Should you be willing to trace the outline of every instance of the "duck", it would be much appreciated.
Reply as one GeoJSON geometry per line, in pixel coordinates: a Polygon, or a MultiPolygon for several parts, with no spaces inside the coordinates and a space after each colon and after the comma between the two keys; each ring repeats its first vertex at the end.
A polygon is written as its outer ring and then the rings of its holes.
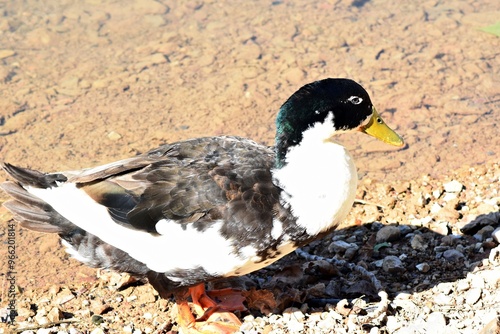
{"type": "Polygon", "coordinates": [[[234,311],[245,311],[244,298],[237,289],[205,290],[205,283],[248,274],[271,264],[297,249],[332,232],[346,217],[354,202],[358,177],[353,159],[345,147],[335,140],[338,133],[361,132],[398,147],[405,146],[403,139],[382,120],[365,89],[354,80],[343,78],[327,78],[304,85],[286,100],[277,113],[275,146],[269,147],[246,138],[231,136],[202,137],[163,145],[137,156],[82,170],[45,173],[3,162],[2,167],[12,180],[2,182],[1,187],[11,198],[3,204],[12,214],[14,219],[24,228],[45,233],[57,233],[70,255],[90,267],[111,269],[144,278],[156,289],[162,299],[174,297],[178,310],[177,324],[183,333],[235,333],[241,324],[234,311]]]}

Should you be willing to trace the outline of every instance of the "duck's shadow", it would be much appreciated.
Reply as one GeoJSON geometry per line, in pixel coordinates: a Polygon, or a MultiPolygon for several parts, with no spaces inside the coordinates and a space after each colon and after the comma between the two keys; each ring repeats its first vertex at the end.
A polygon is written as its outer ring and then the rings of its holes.
{"type": "Polygon", "coordinates": [[[499,255],[491,254],[493,248],[497,253],[498,245],[491,237],[491,231],[500,225],[500,213],[494,212],[489,214],[481,215],[461,229],[465,234],[444,236],[425,227],[401,225],[395,227],[401,230],[400,238],[392,241],[377,242],[377,234],[385,225],[374,223],[340,229],[323,239],[314,242],[302,249],[300,253],[292,253],[274,264],[250,275],[212,284],[216,289],[230,285],[245,289],[267,290],[272,292],[273,301],[268,296],[248,306],[256,313],[281,313],[288,307],[300,308],[306,303],[309,308],[321,310],[328,304],[335,305],[344,298],[350,301],[361,298],[369,303],[381,300],[378,294],[381,290],[388,293],[390,298],[395,298],[401,294],[411,295],[432,290],[437,302],[452,292],[438,286],[443,283],[460,281],[467,278],[468,274],[493,265],[489,259],[499,255]],[[489,235],[480,232],[486,226],[491,226],[489,235]]]}

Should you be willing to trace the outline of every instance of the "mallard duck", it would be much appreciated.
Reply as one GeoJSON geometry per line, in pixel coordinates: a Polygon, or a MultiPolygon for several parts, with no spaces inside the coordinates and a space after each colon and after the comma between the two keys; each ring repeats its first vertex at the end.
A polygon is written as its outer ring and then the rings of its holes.
{"type": "Polygon", "coordinates": [[[241,323],[231,312],[245,307],[232,291],[206,292],[204,282],[247,274],[267,266],[298,248],[331,232],[344,220],[354,201],[357,179],[355,164],[347,149],[335,141],[336,134],[357,131],[365,133],[395,146],[403,146],[403,140],[383,122],[363,87],[351,80],[330,78],[307,84],[294,93],[281,107],[277,116],[275,146],[267,147],[245,138],[230,136],[197,138],[164,145],[141,155],[96,167],[75,171],[44,173],[3,163],[3,168],[14,180],[0,185],[13,198],[3,204],[22,226],[32,230],[58,234],[73,257],[92,267],[107,268],[147,278],[163,298],[175,297],[179,310],[179,325],[186,332],[235,332],[241,323]],[[190,309],[188,301],[194,306],[194,314],[190,309]]]}

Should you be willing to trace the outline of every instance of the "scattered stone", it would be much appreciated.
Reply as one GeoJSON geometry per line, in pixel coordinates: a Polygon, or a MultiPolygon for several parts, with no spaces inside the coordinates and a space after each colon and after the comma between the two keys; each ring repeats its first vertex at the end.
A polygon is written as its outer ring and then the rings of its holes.
{"type": "Polygon", "coordinates": [[[440,218],[438,222],[432,222],[428,227],[431,231],[440,235],[445,236],[449,234],[450,230],[447,221],[449,220],[447,219],[444,220],[440,218]]]}
{"type": "Polygon", "coordinates": [[[104,322],[104,318],[102,316],[94,314],[91,318],[92,323],[96,325],[99,325],[104,322]]]}
{"type": "Polygon", "coordinates": [[[49,334],[53,331],[49,328],[39,328],[36,333],[37,334],[49,334]]]}
{"type": "Polygon", "coordinates": [[[120,139],[123,137],[120,134],[114,131],[112,131],[107,134],[108,139],[113,140],[111,141],[115,141],[120,139]]]}
{"type": "Polygon", "coordinates": [[[442,208],[440,204],[439,206],[439,204],[435,202],[431,207],[430,212],[433,214],[437,214],[442,208]]]}
{"type": "Polygon", "coordinates": [[[20,317],[27,318],[35,315],[35,313],[32,309],[25,307],[19,307],[17,310],[18,316],[20,317]]]}
{"type": "Polygon", "coordinates": [[[62,319],[64,319],[64,317],[62,311],[57,307],[53,307],[49,312],[47,315],[48,320],[51,322],[58,322],[62,319]]]}
{"type": "Polygon", "coordinates": [[[476,303],[480,298],[481,297],[482,289],[478,288],[471,288],[467,293],[465,299],[467,304],[472,305],[476,303]]]}
{"type": "Polygon", "coordinates": [[[453,180],[443,185],[445,192],[450,193],[457,193],[461,192],[464,186],[459,182],[455,180],[453,180]]]}
{"type": "Polygon", "coordinates": [[[485,281],[482,277],[478,275],[473,275],[472,274],[468,275],[468,277],[470,280],[471,287],[474,288],[484,289],[485,287],[485,281]]]}
{"type": "Polygon", "coordinates": [[[383,270],[388,273],[392,274],[396,274],[404,272],[405,270],[404,266],[402,262],[397,256],[392,256],[392,255],[384,258],[382,266],[383,270]]]}
{"type": "Polygon", "coordinates": [[[452,283],[446,282],[445,283],[441,283],[437,285],[437,290],[447,295],[448,295],[453,292],[453,290],[454,288],[452,283]]]}
{"type": "Polygon", "coordinates": [[[461,260],[464,258],[464,254],[459,251],[455,249],[450,249],[443,252],[443,258],[450,262],[456,262],[461,260]]]}
{"type": "Polygon", "coordinates": [[[17,53],[13,50],[7,49],[2,49],[4,50],[0,50],[0,60],[10,57],[15,55],[17,53]]]}
{"type": "Polygon", "coordinates": [[[430,269],[430,265],[428,263],[424,262],[424,263],[417,264],[416,267],[420,272],[424,272],[425,273],[429,271],[430,269]]]}
{"type": "Polygon", "coordinates": [[[383,227],[377,232],[376,237],[376,242],[379,243],[394,241],[399,240],[401,237],[401,232],[399,228],[400,227],[390,225],[389,226],[385,226],[383,227]]]}
{"type": "Polygon", "coordinates": [[[69,289],[63,289],[62,291],[58,293],[54,299],[54,303],[58,305],[61,305],[66,303],[71,300],[75,297],[69,289]]]}
{"type": "Polygon", "coordinates": [[[453,301],[453,297],[445,294],[444,293],[440,293],[434,297],[434,302],[439,305],[451,305],[453,301]]]}
{"type": "Polygon", "coordinates": [[[105,333],[103,329],[99,327],[98,327],[94,329],[89,333],[92,334],[103,334],[105,333]]]}
{"type": "Polygon", "coordinates": [[[443,199],[446,203],[447,202],[457,199],[458,196],[457,193],[451,193],[447,192],[443,197],[443,199]]]}
{"type": "Polygon", "coordinates": [[[406,236],[412,232],[414,230],[410,227],[412,226],[404,225],[399,225],[398,227],[400,230],[400,232],[402,236],[406,236]]]}
{"type": "Polygon", "coordinates": [[[331,243],[328,248],[331,252],[342,254],[349,248],[354,247],[351,245],[355,245],[353,246],[357,247],[357,245],[346,242],[342,240],[336,240],[331,243]]]}
{"type": "Polygon", "coordinates": [[[123,330],[124,333],[133,333],[133,326],[129,325],[125,325],[127,326],[124,326],[122,330],[123,330]]]}
{"type": "Polygon", "coordinates": [[[479,241],[483,241],[488,238],[492,236],[493,231],[495,230],[493,226],[488,225],[481,228],[475,235],[474,233],[474,238],[479,241]]]}
{"type": "Polygon", "coordinates": [[[433,312],[427,316],[427,323],[428,333],[433,332],[437,329],[442,329],[446,327],[446,319],[443,313],[441,312],[433,312]]]}
{"type": "Polygon", "coordinates": [[[493,240],[498,243],[500,243],[500,227],[497,228],[493,231],[491,237],[492,235],[493,240]]]}
{"type": "Polygon", "coordinates": [[[131,302],[137,300],[137,296],[135,295],[130,295],[132,296],[128,296],[126,299],[127,302],[131,302]]]}
{"type": "Polygon", "coordinates": [[[440,195],[441,197],[442,191],[441,189],[437,189],[432,192],[432,197],[433,195],[434,199],[439,199],[440,195]]]}
{"type": "Polygon", "coordinates": [[[456,210],[448,207],[449,206],[445,206],[438,211],[436,212],[436,216],[435,218],[437,221],[454,222],[460,217],[460,213],[456,210]]]}
{"type": "Polygon", "coordinates": [[[95,300],[91,302],[90,309],[91,312],[98,315],[101,315],[111,310],[111,306],[108,304],[100,300],[95,300]]]}
{"type": "Polygon", "coordinates": [[[402,324],[398,321],[397,317],[393,316],[389,316],[388,315],[386,324],[387,330],[389,333],[393,333],[395,332],[402,327],[402,324]]]}
{"type": "Polygon", "coordinates": [[[429,248],[425,241],[423,236],[419,234],[415,234],[412,238],[410,242],[411,247],[416,250],[423,251],[424,251],[429,248]]]}
{"type": "Polygon", "coordinates": [[[448,235],[446,235],[442,237],[441,242],[442,245],[447,246],[452,246],[456,245],[460,238],[460,236],[452,234],[448,235]]]}
{"type": "Polygon", "coordinates": [[[38,324],[43,326],[44,325],[48,323],[49,323],[49,321],[47,317],[47,313],[45,308],[43,307],[39,309],[38,309],[36,314],[34,318],[35,318],[35,320],[38,324]]]}
{"type": "Polygon", "coordinates": [[[462,279],[463,280],[459,280],[457,284],[457,291],[466,291],[470,289],[470,282],[468,280],[462,279]]]}

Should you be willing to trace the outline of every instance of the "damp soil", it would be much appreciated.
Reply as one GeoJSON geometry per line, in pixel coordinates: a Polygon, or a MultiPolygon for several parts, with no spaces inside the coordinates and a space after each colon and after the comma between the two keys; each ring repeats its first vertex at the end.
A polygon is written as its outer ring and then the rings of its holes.
{"type": "MultiPolygon", "coordinates": [[[[0,160],[45,171],[80,169],[128,157],[165,143],[200,136],[239,135],[272,145],[276,111],[289,95],[306,83],[328,77],[348,77],[360,82],[369,92],[376,107],[384,118],[407,142],[403,149],[394,149],[362,134],[338,137],[355,157],[361,185],[370,180],[366,192],[387,189],[383,196],[394,197],[390,190],[417,180],[423,182],[407,189],[417,197],[430,190],[426,179],[441,185],[452,178],[498,185],[497,163],[500,159],[500,38],[479,29],[497,22],[500,10],[497,0],[430,1],[407,3],[391,0],[377,1],[242,1],[222,2],[211,0],[176,1],[130,0],[123,1],[73,0],[40,2],[28,0],[1,3],[0,36],[0,160]],[[482,179],[475,168],[487,168],[479,172],[492,177],[482,179]]],[[[60,245],[56,236],[36,233],[16,227],[16,280],[19,300],[38,305],[35,297],[51,289],[54,296],[68,288],[74,296],[82,286],[92,286],[104,293],[108,287],[95,271],[69,258],[60,245]]],[[[0,207],[0,281],[2,285],[0,307],[5,307],[8,224],[13,223],[8,212],[0,207]]],[[[388,210],[374,216],[358,209],[357,225],[380,222],[402,225],[407,224],[412,215],[426,215],[409,210],[395,211],[387,222],[388,210]]],[[[476,215],[498,211],[498,188],[484,199],[492,206],[476,211],[476,215]]],[[[92,311],[71,327],[84,332],[99,327],[91,321],[92,311]]],[[[445,218],[451,227],[444,234],[460,233],[452,224],[471,219],[470,215],[460,214],[445,218]]],[[[135,319],[122,315],[107,331],[121,331],[135,319]]],[[[151,307],[168,315],[168,305],[154,296],[151,307]]],[[[5,194],[0,193],[0,202],[7,200],[5,194]]],[[[434,199],[426,198],[424,208],[434,199]]]]}

